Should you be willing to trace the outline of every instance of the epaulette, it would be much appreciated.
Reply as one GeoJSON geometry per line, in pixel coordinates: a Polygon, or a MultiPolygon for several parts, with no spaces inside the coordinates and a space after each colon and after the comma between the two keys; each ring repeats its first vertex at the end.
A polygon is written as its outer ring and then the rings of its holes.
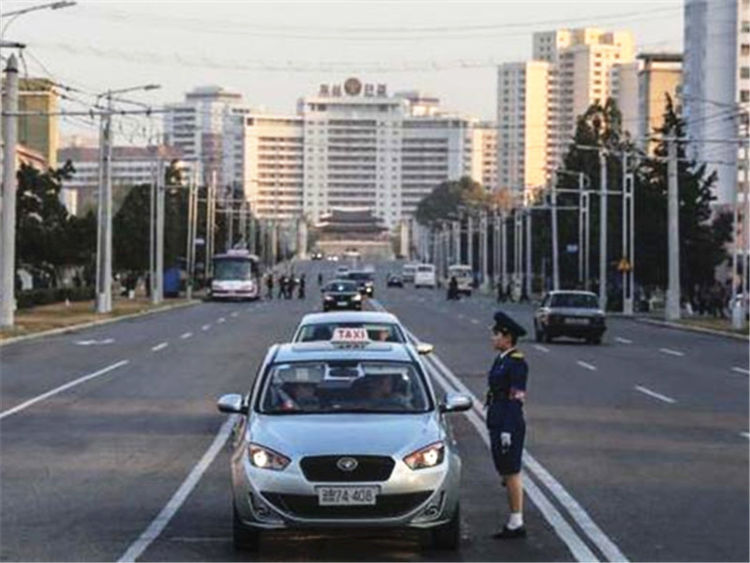
{"type": "Polygon", "coordinates": [[[517,351],[512,352],[510,355],[511,358],[519,360],[524,359],[524,354],[520,351],[517,350],[517,351]]]}

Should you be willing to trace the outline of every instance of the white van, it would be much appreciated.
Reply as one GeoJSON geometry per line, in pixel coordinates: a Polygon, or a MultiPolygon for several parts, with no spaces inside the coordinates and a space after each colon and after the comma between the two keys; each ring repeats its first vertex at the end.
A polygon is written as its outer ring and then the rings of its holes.
{"type": "Polygon", "coordinates": [[[404,283],[414,283],[415,275],[418,264],[414,263],[407,263],[402,266],[402,278],[404,283]]]}
{"type": "Polygon", "coordinates": [[[430,264],[418,264],[414,277],[414,284],[415,288],[423,287],[436,288],[436,274],[434,265],[430,264]]]}
{"type": "Polygon", "coordinates": [[[448,270],[448,274],[446,282],[447,287],[452,277],[456,278],[458,286],[458,292],[470,296],[473,288],[473,275],[471,266],[462,264],[457,264],[449,266],[448,270]]]}

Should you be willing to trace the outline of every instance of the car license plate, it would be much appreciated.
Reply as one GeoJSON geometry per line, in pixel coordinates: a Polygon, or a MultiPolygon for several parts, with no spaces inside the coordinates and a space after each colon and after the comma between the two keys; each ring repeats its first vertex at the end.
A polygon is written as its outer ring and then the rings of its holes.
{"type": "Polygon", "coordinates": [[[589,324],[589,319],[585,318],[566,318],[565,321],[566,324],[577,325],[585,325],[589,324]]]}
{"type": "Polygon", "coordinates": [[[338,301],[336,306],[343,307],[348,305],[348,301],[338,301]]]}
{"type": "Polygon", "coordinates": [[[317,488],[318,498],[320,506],[342,506],[375,505],[378,491],[378,487],[368,486],[370,487],[321,487],[317,488]]]}

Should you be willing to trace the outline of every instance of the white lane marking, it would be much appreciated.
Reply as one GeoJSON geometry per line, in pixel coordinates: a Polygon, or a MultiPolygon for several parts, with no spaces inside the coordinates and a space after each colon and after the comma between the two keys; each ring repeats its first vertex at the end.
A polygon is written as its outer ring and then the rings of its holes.
{"type": "Polygon", "coordinates": [[[615,340],[620,343],[627,344],[632,344],[632,340],[620,337],[616,337],[615,340]]]}
{"type": "Polygon", "coordinates": [[[536,344],[535,346],[534,344],[534,348],[542,352],[547,353],[550,351],[549,348],[546,347],[541,345],[536,344]]]}
{"type": "Polygon", "coordinates": [[[183,504],[226,442],[231,432],[235,420],[235,416],[230,416],[222,425],[208,449],[183,482],[168,502],[136,541],[132,543],[123,555],[118,559],[118,563],[123,562],[134,562],[162,532],[183,504]]]}
{"type": "Polygon", "coordinates": [[[201,329],[204,331],[210,330],[211,324],[206,324],[201,327],[201,329]]]}
{"type": "Polygon", "coordinates": [[[750,439],[750,433],[746,432],[740,432],[740,435],[748,439],[750,439]]]}
{"type": "Polygon", "coordinates": [[[459,313],[457,316],[457,318],[462,319],[466,318],[465,317],[463,314],[459,313]]]}
{"type": "Polygon", "coordinates": [[[230,314],[231,318],[232,316],[233,318],[238,316],[238,312],[235,311],[230,314]]]}
{"type": "Polygon", "coordinates": [[[107,339],[98,340],[94,339],[88,340],[81,340],[75,341],[76,345],[84,346],[97,345],[105,345],[114,343],[116,341],[112,338],[105,338],[107,339]]]}
{"type": "MultiPolygon", "coordinates": [[[[543,481],[552,493],[559,495],[557,499],[581,528],[609,560],[627,563],[629,561],[616,545],[593,521],[585,510],[544,467],[535,460],[528,451],[524,450],[527,468],[532,471],[542,471],[535,476],[543,481]]],[[[526,486],[530,496],[578,561],[599,561],[562,517],[530,480],[527,480],[526,486]],[[539,494],[538,498],[534,498],[531,491],[535,489],[539,494]]],[[[475,411],[467,411],[466,415],[481,435],[485,437],[486,429],[479,416],[483,416],[483,405],[465,385],[442,362],[436,354],[425,357],[428,365],[433,365],[441,369],[446,377],[454,384],[457,390],[471,397],[475,411]],[[473,422],[472,415],[477,419],[473,422]]],[[[386,309],[378,302],[373,299],[375,308],[382,311],[386,309]]],[[[407,336],[415,341],[419,340],[407,329],[407,336]]]]}
{"type": "Polygon", "coordinates": [[[12,408],[0,413],[0,420],[6,417],[21,411],[35,404],[70,388],[105,374],[125,365],[130,362],[127,360],[122,360],[95,372],[78,378],[24,402],[12,408]]]}
{"type": "Polygon", "coordinates": [[[739,367],[732,367],[732,371],[743,374],[748,375],[750,375],[750,370],[739,367]]]}
{"type": "Polygon", "coordinates": [[[580,366],[591,371],[596,371],[597,367],[593,365],[583,361],[578,360],[576,363],[580,366]]]}
{"type": "Polygon", "coordinates": [[[227,320],[223,317],[221,317],[217,320],[217,324],[220,324],[225,322],[227,320]]]}
{"type": "Polygon", "coordinates": [[[168,343],[166,342],[162,342],[152,347],[151,350],[154,352],[160,351],[168,346],[168,343]]]}
{"type": "Polygon", "coordinates": [[[191,332],[186,332],[181,335],[180,338],[184,340],[185,339],[187,339],[193,336],[193,333],[191,332]]]}
{"type": "Polygon", "coordinates": [[[477,325],[478,325],[480,321],[476,319],[471,319],[471,323],[477,325]]]}
{"type": "Polygon", "coordinates": [[[642,386],[635,386],[635,389],[645,394],[655,398],[664,402],[672,404],[676,402],[676,400],[664,395],[655,392],[649,389],[642,386]]]}
{"type": "Polygon", "coordinates": [[[667,348],[660,348],[659,351],[665,354],[681,357],[685,355],[684,353],[679,351],[667,348]]]}

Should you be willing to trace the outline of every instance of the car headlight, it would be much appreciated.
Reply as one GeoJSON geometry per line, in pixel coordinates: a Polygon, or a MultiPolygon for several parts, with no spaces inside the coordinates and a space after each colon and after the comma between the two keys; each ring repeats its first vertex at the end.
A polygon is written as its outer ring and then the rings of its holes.
{"type": "Polygon", "coordinates": [[[408,455],[404,458],[404,462],[413,470],[434,467],[442,463],[444,459],[445,448],[443,441],[438,441],[416,451],[408,455]]]}
{"type": "Polygon", "coordinates": [[[330,301],[334,300],[334,298],[333,297],[329,295],[325,295],[323,300],[330,301]]]}
{"type": "Polygon", "coordinates": [[[356,301],[361,301],[362,297],[361,294],[357,294],[353,296],[353,300],[356,301]]]}
{"type": "Polygon", "coordinates": [[[251,465],[258,468],[281,471],[289,465],[290,459],[283,455],[268,448],[250,442],[248,449],[248,457],[251,465]]]}

